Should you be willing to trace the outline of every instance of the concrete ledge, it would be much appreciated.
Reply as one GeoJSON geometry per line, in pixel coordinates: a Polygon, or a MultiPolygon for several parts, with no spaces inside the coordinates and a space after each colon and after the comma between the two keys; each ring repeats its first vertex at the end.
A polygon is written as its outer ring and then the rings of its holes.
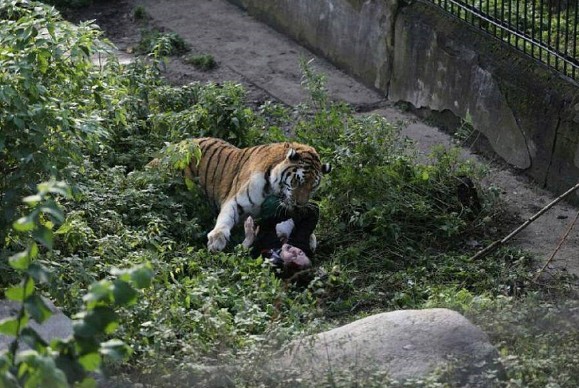
{"type": "MultiPolygon", "coordinates": [[[[325,57],[369,86],[381,90],[390,100],[409,102],[417,108],[424,108],[439,112],[450,112],[462,120],[472,116],[474,128],[485,136],[494,152],[515,168],[523,170],[540,185],[556,193],[563,192],[579,180],[579,85],[503,43],[443,13],[426,3],[416,2],[410,4],[394,0],[330,0],[322,2],[313,2],[306,0],[229,0],[245,9],[251,14],[325,57]]],[[[579,204],[579,193],[572,199],[579,204]]]]}

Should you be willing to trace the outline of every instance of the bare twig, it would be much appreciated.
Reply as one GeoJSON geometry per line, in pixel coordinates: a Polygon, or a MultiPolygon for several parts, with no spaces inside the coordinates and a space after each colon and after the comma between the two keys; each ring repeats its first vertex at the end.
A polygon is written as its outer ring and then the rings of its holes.
{"type": "Polygon", "coordinates": [[[543,266],[536,274],[533,280],[535,282],[536,282],[541,274],[546,268],[548,265],[554,258],[557,253],[558,252],[572,230],[579,217],[579,213],[578,211],[576,215],[575,215],[574,219],[569,225],[566,231],[562,237],[561,238],[557,246],[549,258],[543,266]]]}
{"type": "Polygon", "coordinates": [[[481,258],[489,254],[507,242],[517,234],[524,229],[556,204],[579,188],[579,182],[577,184],[561,195],[555,199],[531,217],[521,225],[504,238],[500,240],[495,241],[488,246],[471,257],[470,260],[473,260],[481,258]]]}

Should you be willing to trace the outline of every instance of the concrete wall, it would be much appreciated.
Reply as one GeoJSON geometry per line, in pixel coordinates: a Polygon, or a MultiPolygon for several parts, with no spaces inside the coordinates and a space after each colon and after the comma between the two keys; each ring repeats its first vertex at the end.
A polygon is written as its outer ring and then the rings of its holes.
{"type": "Polygon", "coordinates": [[[427,4],[416,2],[409,4],[396,0],[230,0],[258,18],[322,55],[369,86],[383,91],[391,101],[406,101],[416,107],[441,112],[450,112],[464,120],[470,113],[474,127],[484,135],[495,152],[511,165],[524,171],[539,183],[555,192],[562,192],[579,180],[579,87],[499,41],[445,15],[427,4]]]}

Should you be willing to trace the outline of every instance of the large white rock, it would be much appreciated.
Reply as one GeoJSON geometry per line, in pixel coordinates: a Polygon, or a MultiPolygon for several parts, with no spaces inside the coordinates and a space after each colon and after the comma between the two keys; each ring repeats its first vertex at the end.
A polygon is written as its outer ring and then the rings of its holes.
{"type": "Polygon", "coordinates": [[[370,376],[386,376],[392,380],[421,379],[441,370],[446,371],[444,379],[461,386],[484,386],[488,384],[487,376],[501,372],[500,366],[496,362],[498,354],[495,348],[490,344],[486,335],[459,313],[446,309],[428,309],[426,310],[403,310],[384,313],[368,317],[335,329],[292,342],[281,358],[272,365],[272,373],[283,376],[292,376],[317,384],[334,380],[338,377],[348,375],[358,381],[368,380],[370,376]]]}
{"type": "MultiPolygon", "coordinates": [[[[53,315],[41,325],[30,319],[29,325],[47,342],[49,342],[55,338],[66,338],[73,334],[72,321],[55,306],[52,302],[47,299],[43,300],[53,313],[53,315]]],[[[20,307],[19,303],[7,300],[0,300],[0,321],[4,319],[16,316],[17,312],[20,307]]],[[[0,350],[6,349],[13,340],[13,337],[10,337],[0,334],[0,350]]]]}

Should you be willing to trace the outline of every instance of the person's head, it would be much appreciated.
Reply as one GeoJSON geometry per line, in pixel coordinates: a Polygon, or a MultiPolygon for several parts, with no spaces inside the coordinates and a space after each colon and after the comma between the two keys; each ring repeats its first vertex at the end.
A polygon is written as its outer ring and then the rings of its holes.
{"type": "Polygon", "coordinates": [[[283,261],[284,268],[292,268],[298,270],[302,270],[311,267],[311,262],[303,250],[289,244],[283,244],[280,252],[280,256],[283,261]]]}

